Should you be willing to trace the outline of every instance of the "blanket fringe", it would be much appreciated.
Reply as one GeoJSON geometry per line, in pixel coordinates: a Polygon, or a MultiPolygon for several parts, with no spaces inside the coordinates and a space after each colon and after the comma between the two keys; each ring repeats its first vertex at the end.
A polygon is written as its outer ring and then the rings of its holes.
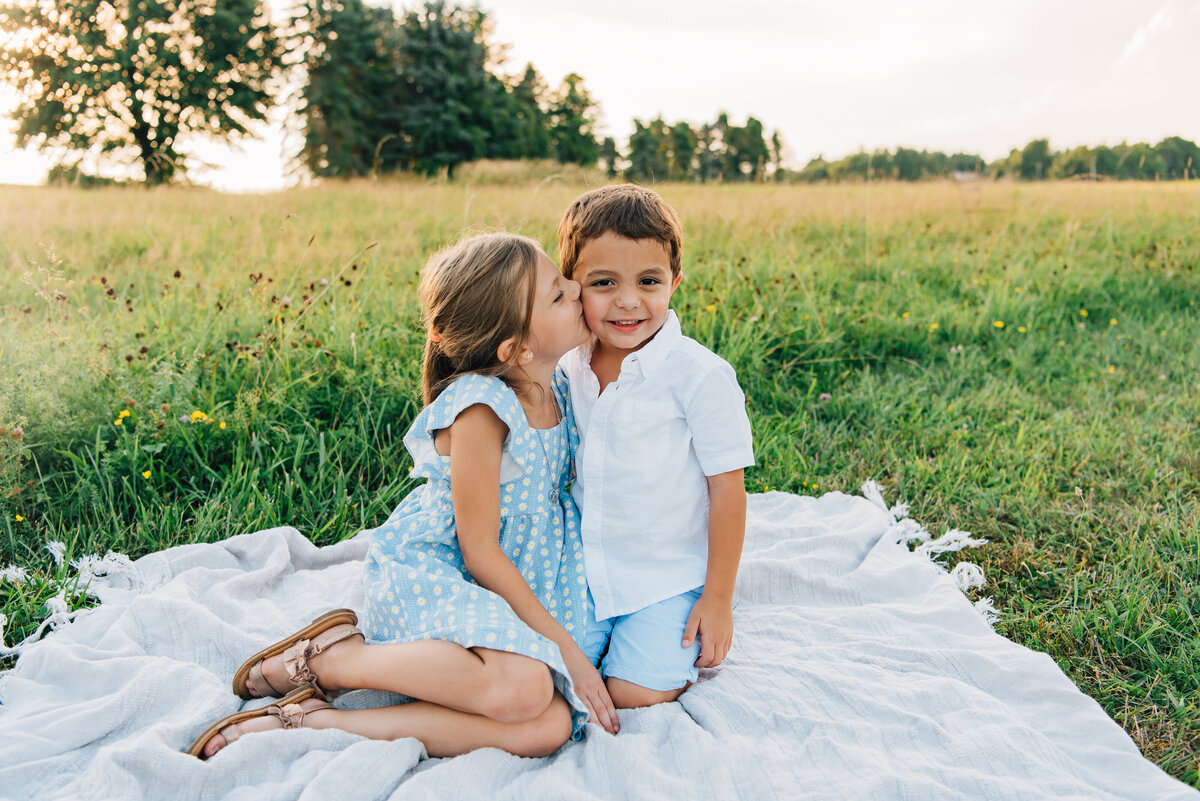
{"type": "MultiPolygon", "coordinates": [[[[916,544],[912,551],[945,570],[945,566],[936,561],[938,556],[988,544],[986,539],[972,537],[969,532],[951,528],[935,539],[922,525],[908,517],[910,506],[906,502],[888,507],[880,487],[874,480],[867,480],[862,487],[863,497],[890,516],[892,523],[883,536],[894,542],[908,546],[916,544]]],[[[982,569],[974,563],[965,561],[959,563],[949,572],[957,587],[965,594],[986,586],[986,578],[982,569]]],[[[985,597],[974,601],[974,608],[991,626],[1000,619],[992,598],[985,597]]]]}
{"type": "MultiPolygon", "coordinates": [[[[82,595],[97,596],[92,588],[94,580],[114,587],[122,580],[129,588],[139,592],[145,588],[146,582],[139,569],[127,555],[110,551],[102,558],[97,555],[87,555],[69,562],[76,575],[64,578],[57,594],[45,601],[45,609],[48,615],[29,636],[9,647],[5,630],[9,618],[0,612],[0,657],[17,657],[26,647],[40,639],[48,629],[54,630],[71,622],[89,608],[70,609],[72,599],[82,595]]],[[[0,580],[15,584],[24,584],[30,581],[27,569],[10,565],[0,572],[0,580]]],[[[61,567],[64,557],[65,546],[61,542],[51,541],[46,547],[57,567],[61,567]]],[[[0,703],[3,703],[2,683],[0,683],[0,703]]]]}

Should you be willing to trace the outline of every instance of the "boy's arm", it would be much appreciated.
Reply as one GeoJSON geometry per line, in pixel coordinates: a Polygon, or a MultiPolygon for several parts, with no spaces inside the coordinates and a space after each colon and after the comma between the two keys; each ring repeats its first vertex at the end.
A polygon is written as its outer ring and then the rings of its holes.
{"type": "Polygon", "coordinates": [[[709,497],[708,553],[705,585],[701,596],[693,607],[685,629],[682,646],[688,648],[698,633],[701,641],[701,652],[694,665],[701,668],[715,667],[723,661],[729,650],[733,635],[732,600],[745,534],[747,500],[744,485],[744,468],[707,477],[709,497]]]}

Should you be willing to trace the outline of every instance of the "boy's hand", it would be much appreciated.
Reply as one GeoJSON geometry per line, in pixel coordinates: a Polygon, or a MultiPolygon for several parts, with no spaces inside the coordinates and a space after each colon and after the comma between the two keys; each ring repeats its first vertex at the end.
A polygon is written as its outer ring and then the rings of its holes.
{"type": "Polygon", "coordinates": [[[733,628],[731,602],[702,594],[693,607],[685,628],[682,647],[689,648],[694,640],[699,635],[701,651],[694,665],[699,668],[715,667],[723,661],[731,647],[733,628]]]}

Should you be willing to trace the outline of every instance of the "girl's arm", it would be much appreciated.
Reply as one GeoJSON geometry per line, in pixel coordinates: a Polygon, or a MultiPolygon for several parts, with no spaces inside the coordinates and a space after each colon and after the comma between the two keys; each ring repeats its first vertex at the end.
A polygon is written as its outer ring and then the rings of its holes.
{"type": "Polygon", "coordinates": [[[489,406],[478,404],[463,410],[449,429],[450,480],[458,540],[467,569],[478,584],[504,598],[519,618],[534,630],[556,644],[572,678],[575,690],[588,707],[592,717],[612,734],[618,729],[615,710],[601,676],[569,634],[550,614],[530,589],[516,567],[499,546],[500,516],[500,463],[507,427],[489,406]]]}

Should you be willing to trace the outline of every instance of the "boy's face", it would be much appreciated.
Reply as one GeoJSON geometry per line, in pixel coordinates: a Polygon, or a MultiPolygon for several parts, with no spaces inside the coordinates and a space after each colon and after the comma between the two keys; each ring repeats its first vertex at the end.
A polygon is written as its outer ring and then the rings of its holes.
{"type": "Polygon", "coordinates": [[[581,285],[584,320],[598,340],[598,347],[615,350],[622,355],[638,350],[656,334],[666,320],[671,296],[682,276],[672,276],[667,246],[653,239],[633,240],[608,232],[582,246],[573,274],[581,285]]]}

